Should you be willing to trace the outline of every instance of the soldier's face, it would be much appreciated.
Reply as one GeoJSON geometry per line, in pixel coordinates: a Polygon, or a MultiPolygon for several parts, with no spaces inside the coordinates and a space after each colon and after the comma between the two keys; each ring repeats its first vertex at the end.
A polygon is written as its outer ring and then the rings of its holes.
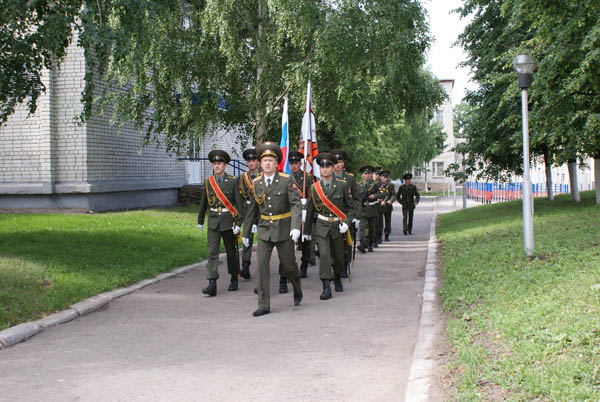
{"type": "Polygon", "coordinates": [[[369,173],[364,172],[362,173],[361,174],[363,181],[368,181],[369,179],[369,173]]]}
{"type": "Polygon", "coordinates": [[[331,164],[321,164],[320,167],[320,173],[322,177],[327,179],[328,178],[332,176],[333,172],[333,165],[331,164]]]}
{"type": "Polygon", "coordinates": [[[334,167],[335,172],[339,174],[340,173],[343,171],[345,165],[345,161],[341,160],[338,160],[334,167]]]}
{"type": "Polygon", "coordinates": [[[373,180],[377,180],[379,177],[379,175],[377,174],[373,174],[373,180]]]}
{"type": "Polygon", "coordinates": [[[388,177],[384,176],[381,176],[381,180],[385,183],[387,183],[388,177]]]}
{"type": "Polygon", "coordinates": [[[261,160],[261,166],[263,170],[264,173],[269,176],[275,173],[278,163],[276,158],[271,156],[264,156],[261,160]]]}
{"type": "Polygon", "coordinates": [[[292,173],[298,173],[300,170],[301,162],[299,161],[293,161],[295,162],[290,162],[290,169],[292,173]]]}
{"type": "Polygon", "coordinates": [[[409,185],[410,183],[411,185],[411,179],[405,179],[405,184],[409,185]]]}
{"type": "Polygon", "coordinates": [[[212,164],[213,170],[216,175],[220,175],[224,172],[226,164],[223,162],[213,162],[212,164]]]}
{"type": "Polygon", "coordinates": [[[247,163],[248,169],[251,171],[255,171],[258,169],[259,163],[258,159],[253,159],[246,161],[247,163]]]}

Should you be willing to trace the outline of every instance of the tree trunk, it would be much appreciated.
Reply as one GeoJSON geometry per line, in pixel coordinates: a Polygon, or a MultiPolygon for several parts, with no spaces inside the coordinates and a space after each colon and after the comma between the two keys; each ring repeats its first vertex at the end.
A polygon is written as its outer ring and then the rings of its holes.
{"type": "Polygon", "coordinates": [[[424,176],[425,188],[424,190],[425,194],[428,194],[428,190],[427,175],[427,162],[425,162],[424,165],[424,176]]]}
{"type": "Polygon", "coordinates": [[[577,162],[574,160],[569,160],[568,165],[569,178],[570,182],[572,200],[576,202],[580,202],[580,197],[578,185],[577,172],[577,162]]]}
{"type": "MultiPolygon", "coordinates": [[[[258,63],[256,73],[256,86],[257,90],[256,94],[255,129],[255,133],[256,147],[266,140],[267,130],[266,114],[264,110],[261,106],[263,102],[261,95],[261,82],[264,68],[260,61],[260,57],[258,57],[258,63]]],[[[258,1],[258,19],[259,21],[257,29],[257,53],[260,53],[262,30],[262,1],[258,1]]]]}
{"type": "Polygon", "coordinates": [[[544,147],[543,154],[545,165],[546,180],[547,190],[548,200],[554,200],[554,196],[552,178],[552,163],[550,155],[547,147],[544,147]]]}
{"type": "Polygon", "coordinates": [[[596,204],[600,206],[600,155],[599,155],[594,158],[595,164],[595,184],[596,204]]]}

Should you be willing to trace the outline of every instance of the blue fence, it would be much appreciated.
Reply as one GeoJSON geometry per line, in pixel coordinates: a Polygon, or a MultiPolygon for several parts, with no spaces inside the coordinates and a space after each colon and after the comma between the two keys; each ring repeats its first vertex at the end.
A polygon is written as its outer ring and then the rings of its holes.
{"type": "MultiPolygon", "coordinates": [[[[522,198],[522,183],[478,182],[467,182],[464,184],[467,198],[478,202],[487,203],[508,201],[522,198]]],[[[533,197],[547,197],[547,187],[545,183],[532,183],[532,191],[533,197]]],[[[569,184],[553,184],[554,194],[564,194],[569,193],[569,184]]]]}

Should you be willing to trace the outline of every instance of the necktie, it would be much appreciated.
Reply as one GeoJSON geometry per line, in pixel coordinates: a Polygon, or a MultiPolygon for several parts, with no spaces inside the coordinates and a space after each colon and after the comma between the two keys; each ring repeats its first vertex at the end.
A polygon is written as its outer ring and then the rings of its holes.
{"type": "Polygon", "coordinates": [[[222,183],[222,177],[217,177],[217,183],[220,187],[222,183]]]}
{"type": "Polygon", "coordinates": [[[329,193],[330,191],[330,183],[326,183],[325,186],[326,193],[329,193]]]}
{"type": "Polygon", "coordinates": [[[267,179],[266,182],[266,187],[270,187],[271,183],[271,179],[267,179]]]}

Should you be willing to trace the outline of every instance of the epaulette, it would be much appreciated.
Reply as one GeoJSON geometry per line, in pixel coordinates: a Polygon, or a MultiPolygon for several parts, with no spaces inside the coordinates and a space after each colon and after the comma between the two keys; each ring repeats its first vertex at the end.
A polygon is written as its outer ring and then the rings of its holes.
{"type": "Polygon", "coordinates": [[[283,177],[289,178],[291,176],[288,174],[283,172],[279,172],[279,175],[283,177]]]}
{"type": "Polygon", "coordinates": [[[346,172],[346,174],[348,174],[350,176],[354,176],[354,174],[349,172],[346,172]]]}
{"type": "Polygon", "coordinates": [[[256,177],[251,181],[254,183],[262,178],[261,177],[260,175],[256,177]]]}
{"type": "Polygon", "coordinates": [[[232,175],[227,174],[228,178],[235,179],[237,179],[237,177],[232,175]]]}
{"type": "Polygon", "coordinates": [[[342,178],[337,178],[336,176],[335,180],[340,181],[346,183],[346,179],[342,178]]]}

